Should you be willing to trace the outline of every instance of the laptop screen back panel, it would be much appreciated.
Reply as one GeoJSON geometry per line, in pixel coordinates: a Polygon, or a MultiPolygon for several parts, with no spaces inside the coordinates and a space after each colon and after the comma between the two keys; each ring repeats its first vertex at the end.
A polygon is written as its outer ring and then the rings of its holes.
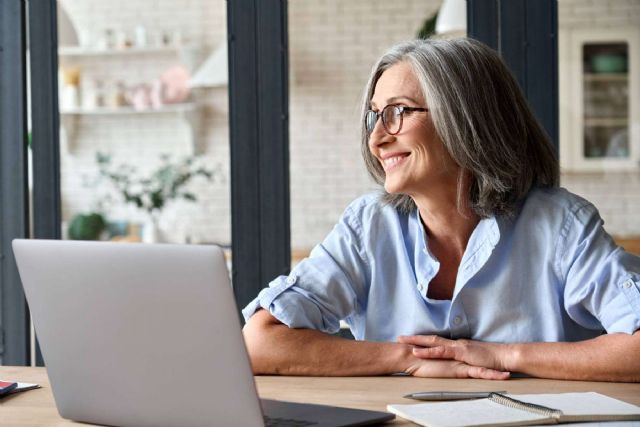
{"type": "Polygon", "coordinates": [[[14,249],[59,412],[65,418],[102,424],[137,426],[262,425],[261,413],[223,256],[219,248],[210,246],[153,245],[25,240],[15,240],[14,249]]]}

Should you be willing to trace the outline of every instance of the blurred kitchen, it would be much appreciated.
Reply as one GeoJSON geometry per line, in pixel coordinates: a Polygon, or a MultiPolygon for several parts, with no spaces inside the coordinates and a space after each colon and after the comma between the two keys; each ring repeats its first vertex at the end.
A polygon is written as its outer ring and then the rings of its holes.
{"type": "Polygon", "coordinates": [[[188,243],[218,243],[226,247],[230,245],[228,96],[227,85],[226,7],[225,1],[150,1],[142,0],[106,2],[91,0],[63,0],[58,2],[60,127],[61,131],[61,164],[63,235],[68,238],[188,243]]]}
{"type": "MultiPolygon", "coordinates": [[[[62,198],[65,236],[101,231],[95,237],[153,241],[230,244],[229,145],[225,2],[221,0],[115,0],[107,3],[95,0],[59,0],[59,36],[62,198]],[[99,214],[106,224],[102,229],[92,214],[99,214]]],[[[289,2],[289,62],[291,247],[294,262],[305,256],[329,231],[349,201],[374,188],[363,167],[359,152],[359,103],[366,76],[376,57],[387,47],[400,40],[416,37],[421,30],[435,30],[435,16],[443,3],[438,0],[401,0],[393,2],[354,0],[299,0],[289,2]]],[[[640,0],[558,0],[560,149],[562,185],[594,202],[606,221],[606,229],[631,249],[638,250],[640,195],[640,70],[640,0]]],[[[464,6],[448,30],[455,35],[464,34],[464,6]]]]}

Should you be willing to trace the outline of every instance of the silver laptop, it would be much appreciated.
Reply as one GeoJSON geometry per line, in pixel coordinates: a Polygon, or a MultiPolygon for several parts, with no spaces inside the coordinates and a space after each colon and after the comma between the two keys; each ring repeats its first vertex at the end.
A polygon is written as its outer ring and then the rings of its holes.
{"type": "Polygon", "coordinates": [[[389,413],[265,400],[259,401],[241,331],[239,318],[222,251],[214,246],[160,245],[19,239],[13,241],[13,248],[58,410],[62,417],[79,421],[118,426],[259,426],[298,421],[290,425],[337,426],[365,425],[384,422],[394,417],[389,413]]]}

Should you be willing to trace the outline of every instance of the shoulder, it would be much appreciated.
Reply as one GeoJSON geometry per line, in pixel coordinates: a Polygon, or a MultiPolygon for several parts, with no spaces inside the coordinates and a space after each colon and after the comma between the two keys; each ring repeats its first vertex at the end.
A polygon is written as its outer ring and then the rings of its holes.
{"type": "Polygon", "coordinates": [[[369,193],[359,197],[348,205],[340,221],[344,223],[364,236],[375,239],[394,230],[406,228],[407,224],[410,220],[410,215],[404,214],[384,200],[382,192],[378,191],[369,193]]]}
{"type": "Polygon", "coordinates": [[[532,217],[536,217],[547,221],[563,223],[569,221],[576,221],[584,224],[596,217],[600,218],[596,207],[589,201],[563,188],[536,188],[531,190],[524,202],[521,210],[518,216],[532,217]]]}
{"type": "Polygon", "coordinates": [[[382,197],[383,195],[381,192],[377,191],[365,194],[359,197],[350,203],[345,210],[344,217],[356,219],[362,222],[370,222],[382,217],[393,217],[399,215],[398,210],[384,202],[382,197]]]}
{"type": "Polygon", "coordinates": [[[564,283],[568,268],[587,244],[599,245],[602,250],[610,247],[610,240],[602,227],[603,222],[595,206],[587,200],[563,188],[536,188],[531,191],[524,201],[516,220],[515,232],[520,232],[519,236],[526,236],[527,250],[531,253],[546,253],[549,260],[553,262],[553,269],[560,283],[564,283]],[[597,235],[604,239],[596,239],[597,235]]]}
{"type": "Polygon", "coordinates": [[[582,242],[594,240],[596,236],[602,236],[603,240],[597,242],[605,242],[609,247],[611,239],[603,228],[604,223],[596,207],[589,201],[563,188],[556,188],[552,189],[538,189],[532,190],[525,201],[517,220],[520,231],[525,231],[527,236],[535,236],[539,243],[555,254],[557,272],[561,278],[563,269],[558,264],[563,262],[559,258],[582,247],[582,242]]]}

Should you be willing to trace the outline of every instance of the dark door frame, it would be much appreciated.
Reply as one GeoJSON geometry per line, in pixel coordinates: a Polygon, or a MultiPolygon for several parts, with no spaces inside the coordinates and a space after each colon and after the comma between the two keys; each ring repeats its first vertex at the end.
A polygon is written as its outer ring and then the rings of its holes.
{"type": "Polygon", "coordinates": [[[25,2],[21,0],[1,0],[0,5],[0,357],[3,365],[28,365],[30,358],[30,325],[29,314],[11,247],[11,243],[14,238],[28,237],[29,229],[27,164],[27,83],[26,60],[26,15],[25,2]]]}
{"type": "Polygon", "coordinates": [[[468,35],[485,43],[499,52],[514,74],[536,116],[547,132],[558,154],[559,147],[558,108],[559,99],[558,86],[557,0],[467,0],[468,35]]]}
{"type": "MultiPolygon", "coordinates": [[[[32,237],[43,239],[61,239],[61,209],[60,167],[58,81],[57,28],[57,17],[56,0],[30,1],[28,10],[30,49],[30,69],[32,140],[33,189],[32,204],[33,228],[32,237]]],[[[44,365],[38,344],[36,340],[36,365],[40,366],[44,365]]]]}
{"type": "Polygon", "coordinates": [[[287,274],[290,268],[289,152],[288,71],[287,0],[244,0],[227,2],[227,11],[229,66],[229,121],[230,128],[233,283],[238,308],[241,309],[256,296],[261,288],[278,275],[287,274]]]}

